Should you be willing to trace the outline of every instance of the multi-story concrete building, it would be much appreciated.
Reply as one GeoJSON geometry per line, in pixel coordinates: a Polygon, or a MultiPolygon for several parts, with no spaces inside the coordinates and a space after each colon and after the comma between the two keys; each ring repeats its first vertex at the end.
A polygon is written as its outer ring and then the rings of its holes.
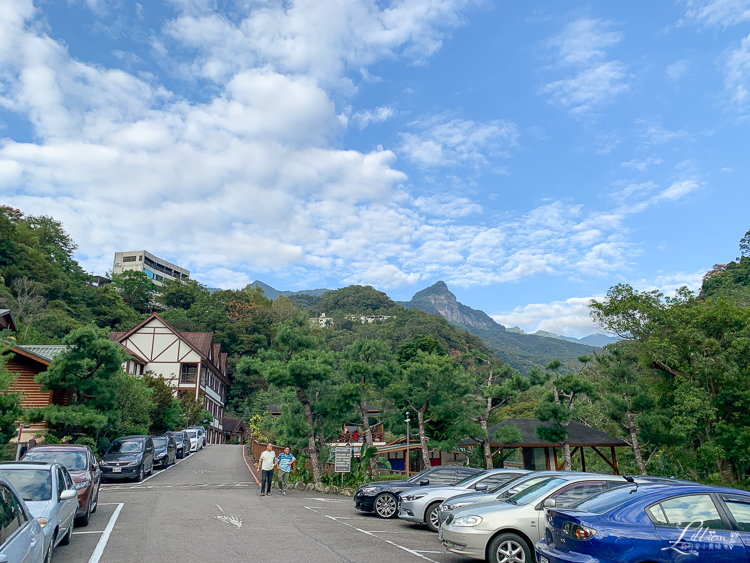
{"type": "Polygon", "coordinates": [[[164,379],[174,390],[175,396],[180,397],[187,393],[194,395],[196,399],[202,399],[202,406],[214,416],[207,438],[210,443],[222,443],[224,435],[222,421],[224,413],[226,390],[229,383],[227,373],[227,354],[221,352],[221,345],[214,342],[213,333],[205,332],[178,332],[155,313],[128,332],[115,332],[110,334],[110,339],[121,344],[135,358],[141,359],[145,365],[137,367],[141,373],[149,371],[164,379]]]}
{"type": "Polygon", "coordinates": [[[112,271],[113,275],[121,274],[127,271],[142,271],[158,285],[162,285],[163,282],[176,279],[184,281],[188,279],[190,274],[189,270],[184,269],[158,257],[144,250],[136,251],[116,252],[112,271]]]}

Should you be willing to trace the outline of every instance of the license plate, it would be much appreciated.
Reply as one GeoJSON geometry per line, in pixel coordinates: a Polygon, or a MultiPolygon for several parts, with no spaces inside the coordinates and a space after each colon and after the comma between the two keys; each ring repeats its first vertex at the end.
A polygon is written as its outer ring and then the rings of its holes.
{"type": "Polygon", "coordinates": [[[539,563],[549,563],[549,559],[543,556],[540,556],[539,561],[539,563]]]}
{"type": "Polygon", "coordinates": [[[120,467],[113,467],[112,469],[113,473],[118,473],[122,472],[122,468],[120,467]]]}

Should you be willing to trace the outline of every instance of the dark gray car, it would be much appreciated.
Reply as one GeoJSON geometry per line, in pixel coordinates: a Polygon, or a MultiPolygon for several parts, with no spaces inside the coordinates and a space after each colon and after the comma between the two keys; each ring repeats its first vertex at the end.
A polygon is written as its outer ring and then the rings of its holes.
{"type": "Polygon", "coordinates": [[[151,437],[142,435],[120,437],[112,442],[103,457],[100,464],[104,480],[127,479],[133,479],[139,481],[153,472],[154,462],[154,445],[151,437]]]}

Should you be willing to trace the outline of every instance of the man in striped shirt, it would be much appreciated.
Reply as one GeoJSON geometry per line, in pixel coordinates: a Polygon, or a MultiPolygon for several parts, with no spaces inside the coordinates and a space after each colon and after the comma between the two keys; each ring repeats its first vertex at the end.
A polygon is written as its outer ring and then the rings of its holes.
{"type": "Polygon", "coordinates": [[[289,475],[296,465],[296,458],[291,453],[290,448],[288,445],[282,454],[277,455],[278,482],[280,487],[279,492],[285,496],[286,496],[286,489],[288,486],[289,475]]]}

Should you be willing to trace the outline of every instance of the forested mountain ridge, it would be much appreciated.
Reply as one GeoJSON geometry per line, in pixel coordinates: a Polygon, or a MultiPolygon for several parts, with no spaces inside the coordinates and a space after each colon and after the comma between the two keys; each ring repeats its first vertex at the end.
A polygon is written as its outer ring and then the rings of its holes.
{"type": "Polygon", "coordinates": [[[575,360],[580,356],[592,354],[594,347],[557,338],[509,331],[482,311],[473,309],[459,302],[444,282],[440,281],[433,285],[416,293],[411,301],[398,303],[407,308],[416,308],[429,313],[440,315],[453,324],[481,338],[486,346],[501,360],[512,367],[526,373],[535,365],[543,366],[554,360],[575,360]]]}

